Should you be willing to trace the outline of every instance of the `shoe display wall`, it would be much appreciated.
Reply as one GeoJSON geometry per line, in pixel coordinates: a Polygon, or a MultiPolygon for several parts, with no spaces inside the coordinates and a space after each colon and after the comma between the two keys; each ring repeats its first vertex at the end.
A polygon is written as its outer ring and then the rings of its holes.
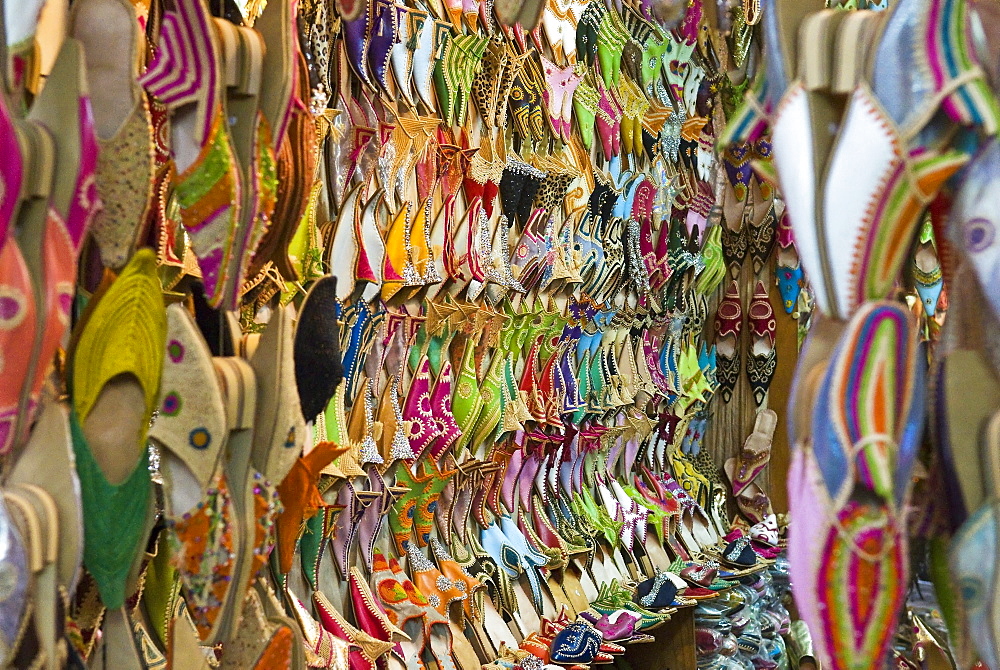
{"type": "Polygon", "coordinates": [[[265,668],[359,670],[585,670],[595,663],[652,670],[913,667],[996,666],[1000,639],[993,573],[998,543],[993,527],[1000,404],[1000,303],[993,221],[1000,206],[1000,103],[994,91],[996,12],[980,1],[667,0],[0,0],[0,575],[0,667],[265,668]]]}

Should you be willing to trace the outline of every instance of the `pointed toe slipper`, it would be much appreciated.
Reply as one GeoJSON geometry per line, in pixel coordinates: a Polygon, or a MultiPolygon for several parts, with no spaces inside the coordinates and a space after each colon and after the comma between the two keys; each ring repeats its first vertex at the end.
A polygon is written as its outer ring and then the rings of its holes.
{"type": "Polygon", "coordinates": [[[227,433],[225,408],[218,379],[213,366],[211,353],[201,334],[193,317],[181,303],[167,307],[167,334],[158,414],[150,430],[150,436],[161,448],[161,468],[167,476],[167,492],[168,513],[178,517],[202,501],[216,470],[227,433]]]}
{"type": "Polygon", "coordinates": [[[257,381],[258,395],[253,435],[252,464],[268,481],[277,484],[283,480],[301,453],[306,432],[296,388],[296,381],[293,351],[293,307],[287,306],[275,310],[250,359],[257,381]]]}
{"type": "Polygon", "coordinates": [[[310,289],[301,307],[295,334],[294,351],[295,375],[303,419],[309,423],[326,408],[345,374],[340,344],[340,332],[336,311],[337,277],[327,276],[316,281],[310,289]]]}

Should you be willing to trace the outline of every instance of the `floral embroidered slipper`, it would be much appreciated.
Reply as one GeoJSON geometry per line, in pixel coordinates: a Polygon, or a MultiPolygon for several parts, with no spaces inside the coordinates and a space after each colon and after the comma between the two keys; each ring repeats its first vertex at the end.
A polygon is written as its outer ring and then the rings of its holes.
{"type": "Polygon", "coordinates": [[[185,590],[186,602],[199,637],[204,640],[216,640],[220,633],[222,606],[233,581],[222,578],[232,575],[233,558],[220,560],[220,556],[230,556],[238,547],[235,516],[230,486],[219,465],[228,433],[226,408],[212,356],[191,315],[180,303],[167,308],[168,331],[159,412],[149,436],[160,446],[161,472],[164,477],[165,513],[168,529],[160,551],[169,552],[171,564],[185,590]]]}
{"type": "Polygon", "coordinates": [[[102,263],[109,268],[118,269],[125,265],[145,232],[143,223],[151,200],[151,186],[154,182],[154,141],[151,115],[145,93],[136,81],[145,49],[145,39],[133,5],[127,0],[87,0],[73,3],[69,33],[84,46],[88,83],[99,152],[96,167],[96,185],[104,208],[94,217],[92,232],[100,250],[102,263]]]}
{"type": "Polygon", "coordinates": [[[126,594],[126,580],[145,537],[151,489],[145,444],[146,434],[156,404],[162,372],[166,322],[153,251],[143,250],[137,253],[116,280],[101,294],[93,297],[78,327],[70,353],[71,426],[77,469],[81,485],[85,527],[84,564],[97,582],[102,601],[110,611],[122,607],[126,594]]]}

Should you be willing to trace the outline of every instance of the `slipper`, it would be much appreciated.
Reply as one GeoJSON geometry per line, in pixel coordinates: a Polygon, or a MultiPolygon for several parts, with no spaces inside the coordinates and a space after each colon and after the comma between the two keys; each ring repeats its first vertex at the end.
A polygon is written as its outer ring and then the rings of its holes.
{"type": "MultiPolygon", "coordinates": [[[[768,464],[770,456],[772,438],[777,424],[777,414],[772,410],[766,409],[758,412],[756,418],[753,432],[746,440],[736,459],[736,468],[732,468],[731,482],[733,489],[733,494],[737,496],[744,491],[747,487],[768,464]]],[[[727,476],[730,471],[727,460],[727,476]]]]}
{"type": "Polygon", "coordinates": [[[348,270],[347,274],[339,284],[339,291],[334,295],[343,302],[349,302],[358,284],[365,276],[374,274],[367,258],[364,259],[364,269],[368,272],[358,272],[362,267],[361,245],[358,210],[362,202],[361,198],[366,185],[358,182],[348,190],[335,218],[324,236],[327,241],[325,245],[327,254],[325,261],[327,266],[340,272],[348,270]]]}
{"type": "Polygon", "coordinates": [[[145,93],[136,81],[145,52],[145,39],[134,6],[126,0],[88,0],[74,3],[71,11],[69,32],[84,48],[90,102],[93,112],[99,152],[96,167],[97,192],[104,206],[93,220],[92,233],[100,250],[102,263],[108,268],[118,269],[125,265],[145,233],[144,224],[152,193],[155,169],[152,119],[145,93]]]}
{"type": "Polygon", "coordinates": [[[48,493],[35,485],[14,486],[4,490],[4,497],[29,551],[33,600],[32,623],[18,647],[13,666],[18,667],[42,667],[54,669],[62,666],[66,653],[66,643],[63,638],[64,600],[58,584],[57,565],[59,550],[58,510],[54,501],[48,493]]]}
{"type": "MultiPolygon", "coordinates": [[[[102,622],[102,635],[90,659],[89,668],[117,667],[126,670],[143,670],[144,666],[133,634],[133,628],[126,611],[122,609],[107,612],[102,622]]],[[[194,664],[186,667],[198,668],[194,664]]],[[[182,646],[177,642],[178,647],[182,646]]]]}
{"type": "Polygon", "coordinates": [[[6,485],[37,486],[52,496],[58,515],[59,541],[57,565],[57,578],[59,584],[70,597],[74,594],[83,556],[83,522],[80,497],[80,483],[75,470],[68,409],[65,405],[52,401],[43,408],[25,448],[5,479],[6,485]]]}
{"type": "MultiPolygon", "coordinates": [[[[311,99],[309,69],[303,54],[298,52],[294,66],[297,70],[297,86],[283,140],[276,148],[276,167],[278,182],[272,219],[258,246],[248,272],[251,277],[261,272],[269,261],[287,282],[299,278],[289,253],[289,247],[300,226],[308,221],[307,210],[315,177],[319,148],[317,136],[317,120],[307,106],[311,99]]],[[[260,28],[265,34],[265,41],[269,41],[269,31],[264,27],[260,28]]],[[[266,100],[269,92],[265,89],[262,100],[266,100]]],[[[265,53],[265,69],[268,57],[265,53]]]]}
{"type": "Polygon", "coordinates": [[[210,670],[211,666],[199,642],[193,625],[187,617],[182,615],[172,618],[170,625],[170,633],[169,638],[171,642],[167,647],[167,668],[183,668],[193,670],[210,670]]]}
{"type": "Polygon", "coordinates": [[[301,454],[306,435],[306,428],[296,388],[295,362],[293,355],[293,329],[294,307],[284,306],[274,311],[250,358],[258,389],[258,398],[253,428],[251,465],[267,480],[275,484],[280,483],[301,454]]]}
{"type": "Polygon", "coordinates": [[[821,656],[828,659],[885,658],[891,645],[893,626],[904,603],[908,587],[908,553],[905,516],[923,422],[924,367],[917,328],[905,306],[890,302],[865,303],[848,323],[818,388],[811,430],[813,441],[801,445],[795,452],[789,478],[789,498],[804,524],[789,535],[789,554],[792,580],[799,584],[811,584],[815,586],[795,592],[799,612],[817,636],[815,640],[821,656]],[[848,631],[847,635],[834,634],[835,630],[848,631]]]}
{"type": "Polygon", "coordinates": [[[984,469],[983,480],[989,494],[983,505],[970,516],[953,538],[949,553],[949,562],[955,582],[963,587],[957,590],[964,607],[969,637],[983,662],[997,664],[1000,660],[1000,630],[997,625],[996,613],[1000,610],[998,583],[999,576],[993,558],[997,555],[998,547],[997,527],[1000,478],[1000,411],[990,419],[986,429],[982,452],[984,469]]]}
{"type": "Polygon", "coordinates": [[[944,284],[942,267],[932,238],[926,242],[921,241],[918,245],[913,260],[912,271],[916,290],[923,306],[925,315],[931,318],[935,315],[944,284]]]}
{"type": "Polygon", "coordinates": [[[226,116],[223,84],[226,80],[217,30],[204,0],[176,0],[174,9],[163,13],[158,50],[139,82],[171,111],[171,151],[178,172],[173,180],[182,223],[190,236],[192,249],[197,257],[208,302],[213,306],[234,307],[243,278],[229,276],[237,245],[236,237],[241,221],[240,211],[241,175],[226,116]]]}
{"type": "Polygon", "coordinates": [[[746,369],[748,381],[758,408],[764,403],[776,369],[777,353],[775,346],[775,337],[776,321],[766,285],[758,280],[747,313],[750,335],[750,349],[748,353],[746,369]]]}
{"type": "Polygon", "coordinates": [[[30,548],[13,520],[12,512],[5,503],[0,502],[0,535],[4,540],[4,551],[0,559],[7,570],[17,579],[12,582],[13,589],[9,597],[3,601],[0,631],[0,660],[7,665],[13,661],[13,654],[23,634],[27,620],[30,579],[30,548]]]}
{"type": "Polygon", "coordinates": [[[724,403],[730,402],[739,376],[741,365],[741,354],[739,344],[743,321],[742,309],[738,283],[734,280],[730,284],[718,306],[714,324],[716,335],[715,345],[717,356],[716,376],[718,383],[718,391],[724,403]]]}
{"type": "Polygon", "coordinates": [[[251,589],[247,594],[240,619],[241,623],[235,637],[224,642],[220,668],[228,670],[268,670],[272,668],[295,668],[304,666],[304,659],[299,658],[299,665],[293,663],[297,653],[302,656],[302,644],[290,620],[282,622],[269,619],[266,615],[258,593],[251,589]]]}
{"type": "Polygon", "coordinates": [[[1000,142],[990,140],[985,143],[963,172],[963,178],[956,192],[949,217],[950,240],[955,248],[961,250],[969,261],[988,305],[996,318],[1000,318],[1000,293],[997,289],[1000,284],[1000,242],[995,225],[990,218],[991,209],[1000,199],[995,191],[996,177],[1000,172],[1000,142]]]}
{"type": "Polygon", "coordinates": [[[212,361],[212,355],[199,330],[194,318],[182,304],[172,304],[167,309],[167,337],[157,419],[150,430],[150,438],[161,447],[161,471],[165,476],[165,499],[168,505],[167,512],[178,518],[192,509],[204,499],[216,471],[226,438],[226,416],[222,393],[212,361]]]}
{"type": "Polygon", "coordinates": [[[77,470],[81,484],[85,531],[84,564],[96,580],[104,605],[113,611],[124,605],[126,579],[145,538],[151,491],[146,434],[156,403],[163,366],[163,350],[166,337],[166,321],[153,251],[141,249],[106,291],[92,300],[78,326],[70,356],[71,425],[77,470]]]}
{"type": "MultiPolygon", "coordinates": [[[[763,521],[767,516],[773,512],[769,497],[757,483],[750,480],[740,494],[735,495],[737,505],[742,515],[753,524],[763,521]]],[[[735,458],[729,458],[724,465],[724,470],[731,483],[736,475],[737,469],[737,463],[735,458]]]]}
{"type": "Polygon", "coordinates": [[[255,575],[265,564],[273,543],[273,528],[277,499],[274,485],[257,471],[253,464],[253,446],[258,397],[258,386],[253,369],[245,360],[235,357],[216,358],[212,359],[223,390],[228,432],[226,456],[223,462],[225,476],[232,497],[234,547],[228,589],[221,603],[222,609],[214,626],[216,639],[229,639],[235,634],[246,593],[255,575]]]}
{"type": "Polygon", "coordinates": [[[38,328],[30,357],[30,376],[22,391],[17,439],[23,440],[32,420],[40,393],[70,321],[71,294],[76,278],[76,259],[85,233],[98,203],[93,178],[97,150],[87,106],[82,50],[78,41],[66,39],[49,77],[58,84],[40,94],[26,121],[18,125],[22,138],[22,158],[24,199],[20,206],[18,243],[32,278],[38,328]],[[56,150],[66,159],[57,161],[56,150]]]}
{"type": "Polygon", "coordinates": [[[326,408],[345,375],[340,345],[340,330],[336,312],[337,277],[327,276],[316,281],[310,288],[301,306],[295,332],[294,345],[295,376],[303,420],[310,424],[326,408]]]}
{"type": "Polygon", "coordinates": [[[199,333],[194,319],[181,303],[167,308],[168,333],[159,414],[149,436],[160,446],[161,472],[164,476],[165,514],[169,530],[171,560],[185,589],[187,602],[200,639],[213,640],[218,636],[223,602],[230,587],[234,562],[232,558],[220,561],[220,556],[230,557],[238,547],[230,486],[218,465],[227,438],[226,409],[210,351],[199,333]]]}
{"type": "Polygon", "coordinates": [[[38,331],[36,306],[29,272],[16,241],[10,240],[0,252],[0,306],[3,310],[3,327],[0,331],[0,345],[7,354],[4,358],[3,367],[5,378],[9,380],[0,391],[0,453],[8,453],[14,448],[18,432],[22,388],[27,386],[32,358],[32,347],[38,331]]]}
{"type": "MultiPolygon", "coordinates": [[[[240,224],[231,240],[233,248],[229,267],[223,270],[238,286],[235,290],[239,293],[248,277],[250,263],[273,216],[277,189],[277,171],[271,121],[260,111],[259,102],[264,86],[272,88],[275,98],[282,98],[288,80],[295,80],[292,68],[264,71],[266,46],[261,35],[257,30],[219,18],[214,18],[214,27],[219,39],[223,78],[225,83],[225,109],[230,123],[229,132],[241,181],[239,209],[240,224]],[[267,71],[272,75],[270,81],[264,82],[267,71]]],[[[224,305],[229,309],[236,309],[239,300],[237,295],[224,305]]],[[[277,113],[272,105],[271,111],[277,113]]]]}
{"type": "MultiPolygon", "coordinates": [[[[282,510],[274,519],[276,537],[275,550],[277,554],[277,564],[282,574],[287,574],[292,568],[296,548],[303,528],[308,521],[316,516],[325,516],[328,508],[317,487],[321,473],[335,458],[346,451],[348,447],[330,442],[320,442],[304,456],[298,458],[287,475],[277,487],[278,494],[282,504],[282,510]]],[[[322,555],[317,546],[317,562],[322,555]]],[[[320,543],[325,542],[326,534],[319,538],[320,543]]]]}
{"type": "Polygon", "coordinates": [[[752,540],[773,547],[777,547],[779,542],[777,520],[775,515],[771,514],[766,517],[762,522],[751,527],[749,531],[749,535],[752,540]]]}
{"type": "Polygon", "coordinates": [[[969,349],[957,349],[946,354],[937,365],[933,411],[935,434],[940,442],[945,486],[948,496],[952,524],[957,528],[987,500],[983,482],[980,457],[982,431],[993,414],[1000,410],[1000,382],[992,366],[980,351],[969,349]]]}
{"type": "Polygon", "coordinates": [[[54,137],[58,154],[54,167],[50,205],[59,216],[75,257],[98,209],[99,200],[96,188],[95,172],[99,150],[88,102],[90,93],[87,83],[83,45],[75,39],[66,38],[46,82],[55,84],[48,94],[43,88],[28,114],[28,120],[45,128],[54,137]]]}

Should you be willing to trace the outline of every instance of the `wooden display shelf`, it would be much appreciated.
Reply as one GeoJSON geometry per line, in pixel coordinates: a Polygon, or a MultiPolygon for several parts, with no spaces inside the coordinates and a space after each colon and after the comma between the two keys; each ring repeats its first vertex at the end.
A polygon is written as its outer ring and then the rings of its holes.
{"type": "Polygon", "coordinates": [[[625,660],[632,670],[696,670],[697,664],[694,617],[694,607],[686,607],[677,611],[668,622],[649,632],[656,639],[652,642],[627,646],[624,656],[625,660]]]}

